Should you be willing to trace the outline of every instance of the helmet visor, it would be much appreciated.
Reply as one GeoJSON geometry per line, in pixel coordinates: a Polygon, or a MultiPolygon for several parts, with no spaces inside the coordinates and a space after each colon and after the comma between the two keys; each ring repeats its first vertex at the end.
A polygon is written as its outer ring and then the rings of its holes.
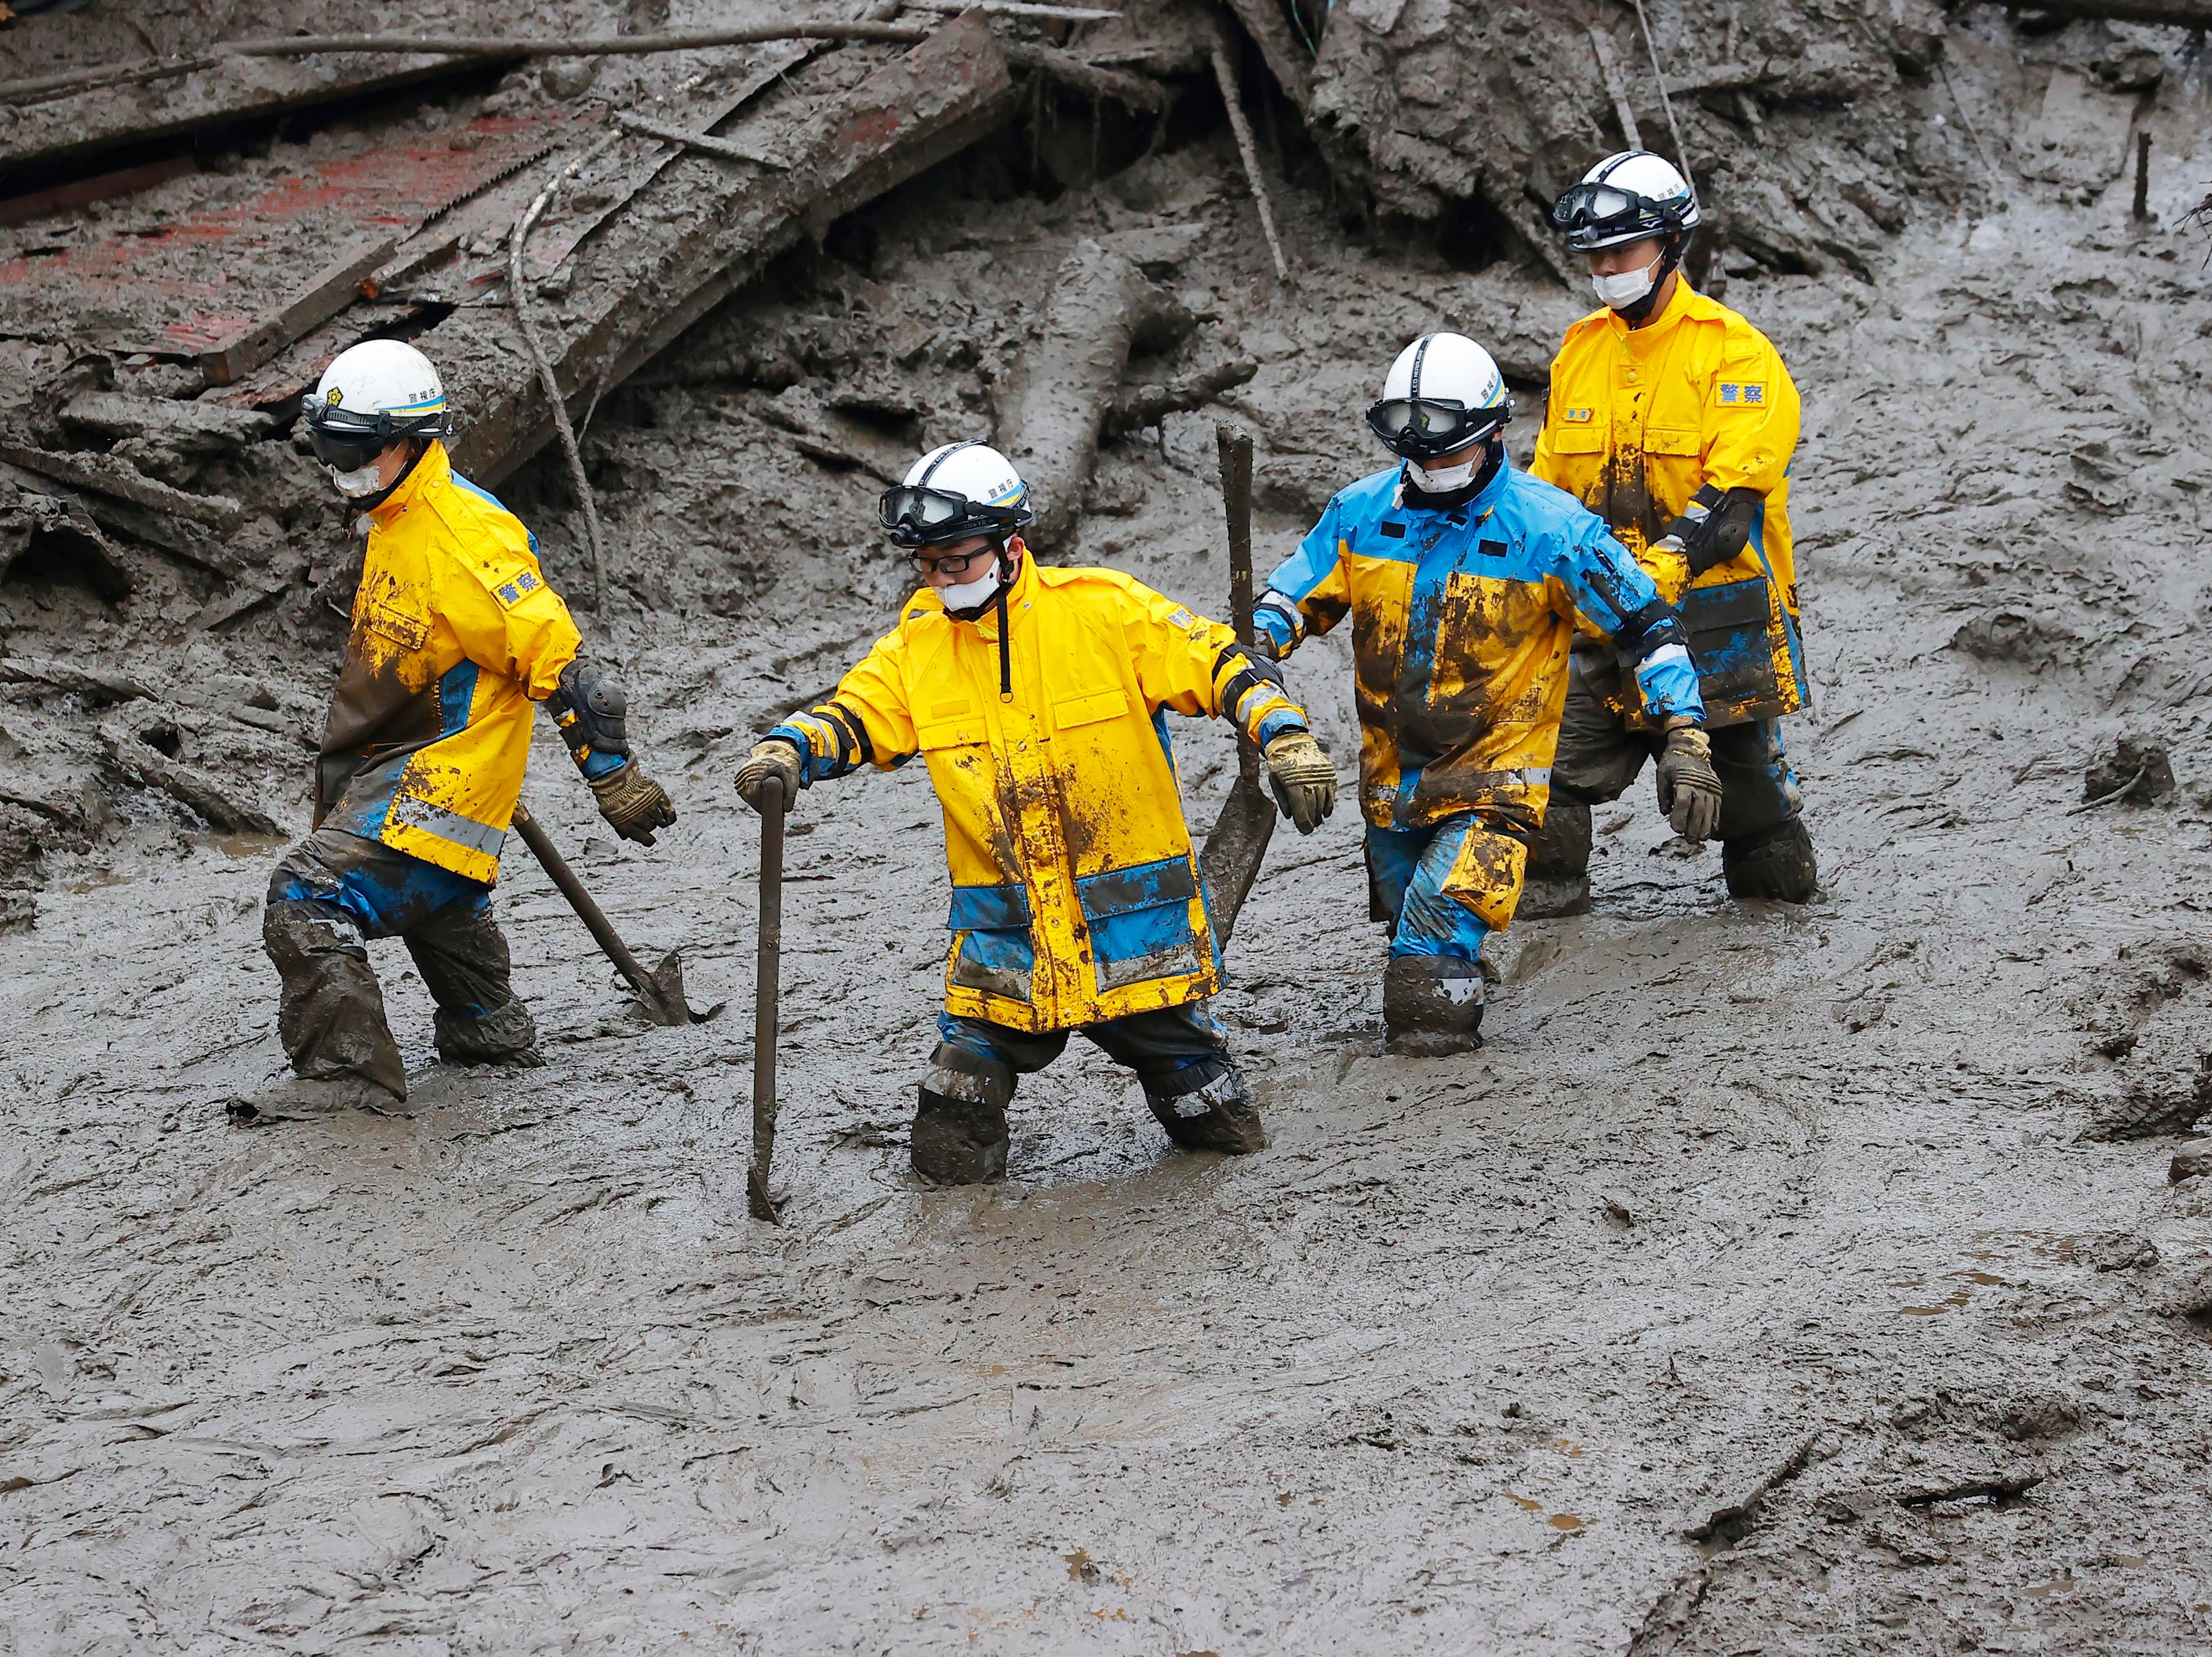
{"type": "Polygon", "coordinates": [[[1469,410],[1460,402],[1441,399],[1401,398],[1379,400],[1367,411],[1368,424],[1382,443],[1393,452],[1407,458],[1432,458],[1472,445],[1502,427],[1510,414],[1510,404],[1469,410]]]}

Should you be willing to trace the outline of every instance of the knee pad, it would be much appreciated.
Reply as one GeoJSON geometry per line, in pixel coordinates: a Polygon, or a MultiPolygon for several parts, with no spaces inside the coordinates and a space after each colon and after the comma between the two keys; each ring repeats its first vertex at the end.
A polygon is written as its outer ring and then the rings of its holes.
{"type": "Polygon", "coordinates": [[[1803,904],[1816,895],[1818,875],[1814,847],[1801,819],[1794,817],[1771,828],[1723,843],[1723,875],[1730,895],[1741,899],[1779,901],[1803,904]]]}
{"type": "Polygon", "coordinates": [[[473,1018],[438,1007],[434,1013],[434,1046],[441,1061],[455,1065],[499,1065],[535,1068],[545,1062],[537,1048],[537,1026],[526,1005],[518,998],[486,1014],[473,1018]]]}
{"type": "Polygon", "coordinates": [[[1426,956],[1392,956],[1387,962],[1384,978],[1384,1015],[1388,1043],[1393,1050],[1419,1055],[1437,1055],[1479,1048],[1484,1001],[1480,962],[1451,957],[1426,956]]]}
{"type": "Polygon", "coordinates": [[[1587,873],[1593,850],[1593,816],[1589,806],[1563,804],[1555,797],[1548,807],[1544,822],[1530,840],[1527,874],[1529,881],[1577,878],[1587,873]]]}
{"type": "Polygon", "coordinates": [[[915,1172],[926,1181],[939,1186],[991,1182],[1005,1178],[1010,1140],[1006,1113],[1015,1086],[1010,1068],[961,1047],[940,1044],[920,1086],[910,1142],[910,1157],[915,1172]]]}
{"type": "Polygon", "coordinates": [[[1145,1093],[1148,1107],[1173,1142],[1183,1149],[1209,1150],[1234,1155],[1249,1154],[1266,1148],[1265,1128],[1258,1112],[1249,1098],[1240,1071],[1226,1059],[1202,1059],[1177,1071],[1157,1089],[1148,1083],[1145,1093]]]}

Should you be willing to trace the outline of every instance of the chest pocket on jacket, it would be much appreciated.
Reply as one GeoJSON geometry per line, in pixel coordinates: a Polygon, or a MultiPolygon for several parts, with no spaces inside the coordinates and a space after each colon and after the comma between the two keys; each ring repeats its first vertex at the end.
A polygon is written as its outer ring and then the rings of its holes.
{"type": "Polygon", "coordinates": [[[1553,452],[1562,454],[1597,454],[1605,452],[1609,428],[1592,422],[1555,422],[1549,434],[1548,443],[1553,452]]]}
{"type": "Polygon", "coordinates": [[[1053,703],[1054,723],[1056,730],[1066,731],[1121,716],[1127,711],[1128,703],[1126,693],[1120,687],[1111,687],[1059,700],[1053,703]]]}
{"type": "Polygon", "coordinates": [[[1435,648],[1434,700],[1438,705],[1466,694],[1489,704],[1485,712],[1492,719],[1533,711],[1518,706],[1533,689],[1537,671],[1565,640],[1565,632],[1542,583],[1459,573],[1448,576],[1438,609],[1435,648]]]}
{"type": "Polygon", "coordinates": [[[1643,447],[1646,454],[1682,458],[1697,458],[1702,452],[1701,433],[1695,428],[1646,425],[1643,437],[1643,447]]]}

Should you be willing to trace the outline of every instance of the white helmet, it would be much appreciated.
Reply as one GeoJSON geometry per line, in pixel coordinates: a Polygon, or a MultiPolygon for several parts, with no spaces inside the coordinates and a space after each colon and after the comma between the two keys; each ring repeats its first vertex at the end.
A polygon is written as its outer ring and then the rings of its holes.
{"type": "Polygon", "coordinates": [[[357,472],[394,441],[404,437],[442,438],[452,434],[452,420],[441,380],[428,360],[411,345],[392,340],[373,340],[351,347],[335,358],[303,404],[310,443],[317,457],[337,475],[357,472]]]}
{"type": "Polygon", "coordinates": [[[1552,222],[1575,252],[1589,252],[1643,240],[1678,236],[1701,223],[1699,207],[1691,184],[1672,162],[1650,151],[1633,150],[1613,155],[1592,167],[1580,182],[1564,191],[1552,210],[1552,222]]]}
{"type": "Polygon", "coordinates": [[[984,534],[1003,540],[1035,519],[1026,502],[1028,486],[1006,456],[981,441],[972,440],[940,446],[923,457],[909,470],[902,484],[884,491],[878,506],[881,523],[900,545],[910,547],[947,543],[984,534]]]}
{"type": "Polygon", "coordinates": [[[1457,333],[1438,332],[1423,336],[1401,351],[1387,374],[1382,397],[1366,413],[1370,428],[1390,451],[1409,460],[1428,460],[1460,451],[1497,433],[1510,421],[1515,410],[1498,368],[1488,352],[1471,339],[1457,333]]]}

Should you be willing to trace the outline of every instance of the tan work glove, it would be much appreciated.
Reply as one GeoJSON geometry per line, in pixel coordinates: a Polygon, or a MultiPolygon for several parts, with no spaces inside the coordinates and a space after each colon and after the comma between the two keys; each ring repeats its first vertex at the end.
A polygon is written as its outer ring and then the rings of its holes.
{"type": "Polygon", "coordinates": [[[1657,767],[1657,796],[1659,807],[1677,835],[1696,843],[1711,840],[1717,828],[1722,804],[1722,784],[1711,763],[1710,739],[1705,731],[1683,725],[1669,731],[1657,767]]]}
{"type": "Polygon", "coordinates": [[[1283,812],[1291,818],[1301,835],[1310,835],[1333,810],[1336,797],[1336,778],[1333,762],[1308,731],[1285,731],[1267,743],[1263,750],[1273,792],[1283,812]]]}
{"type": "Polygon", "coordinates": [[[670,798],[660,785],[646,777],[634,760],[602,777],[586,780],[595,795],[601,815],[620,837],[650,847],[655,843],[653,830],[672,825],[676,819],[670,798]]]}
{"type": "Polygon", "coordinates": [[[787,808],[796,796],[799,786],[800,753],[795,744],[782,737],[770,737],[756,745],[736,775],[735,785],[743,799],[757,811],[761,810],[763,785],[772,776],[781,781],[783,803],[787,808]]]}

